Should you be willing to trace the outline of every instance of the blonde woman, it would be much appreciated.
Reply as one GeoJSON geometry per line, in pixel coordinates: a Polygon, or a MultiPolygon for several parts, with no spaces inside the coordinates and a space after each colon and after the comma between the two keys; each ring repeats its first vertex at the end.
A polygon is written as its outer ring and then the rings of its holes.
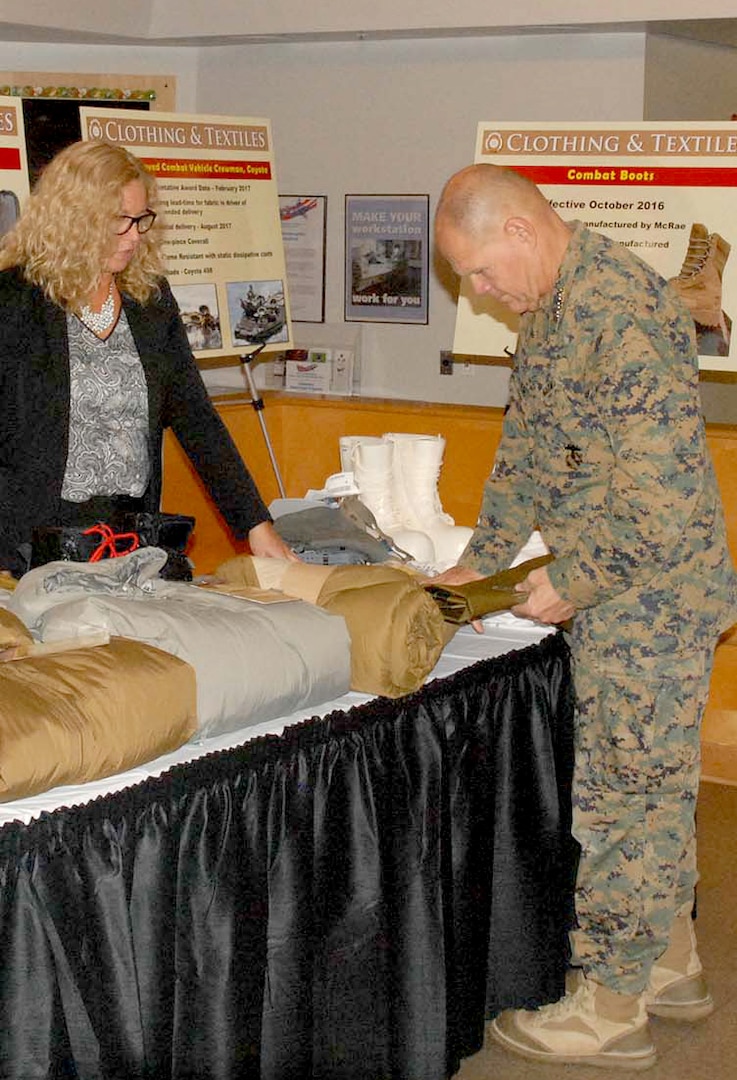
{"type": "Polygon", "coordinates": [[[155,178],[125,149],[102,142],[78,142],[62,150],[44,170],[16,226],[4,239],[0,257],[0,566],[17,575],[27,569],[34,526],[95,523],[120,510],[158,511],[161,489],[161,453],[164,428],[171,427],[235,536],[248,541],[254,555],[295,558],[274,529],[258,490],[210,401],[193,358],[175,300],[162,273],[155,178]]]}

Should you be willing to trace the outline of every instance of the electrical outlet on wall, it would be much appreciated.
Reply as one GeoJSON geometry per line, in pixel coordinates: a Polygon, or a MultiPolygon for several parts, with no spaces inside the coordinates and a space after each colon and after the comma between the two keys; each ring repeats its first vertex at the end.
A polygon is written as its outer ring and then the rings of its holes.
{"type": "Polygon", "coordinates": [[[440,375],[453,375],[453,353],[449,350],[440,350],[440,375]]]}

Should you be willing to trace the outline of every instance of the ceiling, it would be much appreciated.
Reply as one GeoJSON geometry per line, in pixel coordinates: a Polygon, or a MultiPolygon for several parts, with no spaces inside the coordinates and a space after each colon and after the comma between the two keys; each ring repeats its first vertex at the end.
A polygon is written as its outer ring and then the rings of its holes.
{"type": "Polygon", "coordinates": [[[284,33],[262,34],[237,33],[223,34],[213,33],[179,36],[175,34],[158,35],[149,33],[133,34],[94,32],[50,26],[27,25],[0,21],[0,40],[32,43],[89,44],[116,44],[120,45],[198,47],[209,45],[235,45],[289,42],[379,40],[410,38],[444,38],[478,36],[504,36],[525,34],[586,33],[643,33],[673,35],[722,46],[737,47],[737,19],[667,20],[635,22],[556,24],[513,26],[477,26],[431,29],[410,28],[393,30],[347,31],[311,31],[300,29],[284,33]]]}
{"type": "Polygon", "coordinates": [[[667,34],[685,37],[713,44],[731,47],[737,47],[737,19],[711,19],[707,20],[682,20],[671,22],[648,23],[647,27],[650,32],[667,34]]]}

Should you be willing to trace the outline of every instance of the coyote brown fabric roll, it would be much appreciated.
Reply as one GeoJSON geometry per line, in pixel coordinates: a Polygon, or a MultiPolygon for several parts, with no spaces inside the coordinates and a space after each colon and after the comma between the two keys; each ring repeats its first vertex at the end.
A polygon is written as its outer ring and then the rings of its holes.
{"type": "Polygon", "coordinates": [[[32,644],[33,640],[32,636],[20,618],[10,611],[0,607],[0,652],[18,647],[32,644]]]}
{"type": "Polygon", "coordinates": [[[38,793],[63,784],[79,784],[125,771],[181,746],[195,733],[197,724],[195,673],[185,662],[150,646],[118,638],[103,646],[77,649],[49,656],[29,657],[0,665],[0,802],[38,793]]]}
{"type": "Polygon", "coordinates": [[[455,624],[464,624],[490,613],[508,609],[524,601],[523,595],[515,591],[514,586],[525,579],[529,572],[552,561],[553,556],[548,554],[527,561],[493,575],[459,585],[425,585],[426,591],[433,597],[446,621],[455,624]]]}
{"type": "Polygon", "coordinates": [[[437,607],[417,580],[400,569],[382,566],[346,566],[335,566],[319,592],[317,603],[332,613],[342,615],[347,623],[351,640],[351,675],[353,689],[397,698],[419,689],[436,663],[445,644],[451,636],[437,607]]]}
{"type": "MultiPolygon", "coordinates": [[[[419,689],[436,663],[443,648],[456,631],[443,621],[440,609],[415,576],[403,569],[386,564],[325,566],[290,562],[285,564],[279,587],[285,594],[309,601],[344,619],[351,639],[351,688],[357,691],[395,698],[419,689]]],[[[217,576],[234,585],[263,584],[258,571],[260,561],[247,556],[239,556],[218,567],[217,576]]]]}

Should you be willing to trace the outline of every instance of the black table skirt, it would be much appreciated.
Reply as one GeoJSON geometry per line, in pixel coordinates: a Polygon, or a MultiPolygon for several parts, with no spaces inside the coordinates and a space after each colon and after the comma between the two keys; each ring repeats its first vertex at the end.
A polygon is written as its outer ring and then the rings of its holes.
{"type": "Polygon", "coordinates": [[[570,837],[572,702],[568,651],[557,634],[518,652],[478,663],[399,701],[380,699],[175,768],[163,776],[80,807],[58,810],[27,825],[9,824],[0,829],[0,1078],[18,1080],[34,1078],[232,1080],[443,1080],[482,1044],[485,1018],[508,1006],[537,1005],[559,997],[563,988],[575,852],[570,837]]]}

